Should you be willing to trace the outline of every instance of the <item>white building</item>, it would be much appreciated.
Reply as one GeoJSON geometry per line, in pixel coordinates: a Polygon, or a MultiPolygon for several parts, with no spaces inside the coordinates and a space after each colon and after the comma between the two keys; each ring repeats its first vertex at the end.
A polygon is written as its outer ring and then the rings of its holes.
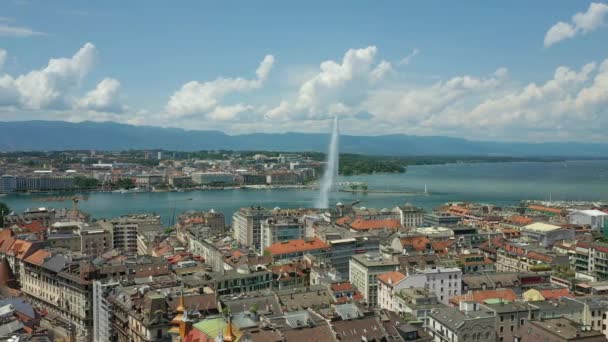
{"type": "Polygon", "coordinates": [[[378,295],[380,307],[393,311],[397,311],[397,305],[395,297],[402,289],[424,287],[432,294],[436,295],[438,301],[444,304],[448,304],[450,299],[455,296],[461,295],[461,286],[462,272],[460,268],[451,268],[440,267],[413,271],[408,274],[400,272],[389,272],[378,276],[378,295]]]}
{"type": "Polygon", "coordinates": [[[586,225],[590,226],[593,230],[603,230],[607,227],[608,223],[608,214],[599,210],[592,209],[594,210],[573,210],[569,212],[568,217],[569,223],[579,225],[586,225]]]}
{"type": "Polygon", "coordinates": [[[121,284],[117,281],[113,281],[103,282],[96,279],[93,283],[93,319],[94,323],[93,328],[93,341],[108,341],[112,340],[112,327],[110,319],[111,319],[112,311],[111,305],[107,300],[110,291],[121,284]]]}
{"type": "Polygon", "coordinates": [[[418,227],[423,225],[424,221],[424,210],[420,208],[408,205],[400,207],[397,207],[398,213],[399,211],[401,225],[405,227],[418,227]]]}
{"type": "Polygon", "coordinates": [[[574,240],[575,236],[575,232],[573,229],[563,228],[562,227],[541,222],[537,222],[526,226],[521,229],[522,237],[530,242],[539,244],[544,247],[551,247],[556,241],[563,240],[574,240]]]}
{"type": "Polygon", "coordinates": [[[385,258],[378,254],[367,253],[365,254],[353,256],[350,261],[349,276],[351,284],[357,288],[363,295],[366,301],[371,308],[378,304],[378,283],[377,276],[390,271],[396,271],[399,267],[399,262],[397,259],[389,258],[385,258]]]}
{"type": "Polygon", "coordinates": [[[191,174],[192,182],[196,184],[204,185],[217,184],[234,184],[234,176],[232,173],[222,172],[195,172],[191,174]]]}

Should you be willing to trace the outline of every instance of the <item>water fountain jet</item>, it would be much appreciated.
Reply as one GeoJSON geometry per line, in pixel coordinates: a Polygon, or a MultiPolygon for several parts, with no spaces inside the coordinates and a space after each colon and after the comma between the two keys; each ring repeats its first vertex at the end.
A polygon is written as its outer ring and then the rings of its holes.
{"type": "Polygon", "coordinates": [[[320,183],[320,190],[319,197],[315,205],[318,208],[325,209],[329,207],[329,195],[333,187],[334,182],[338,175],[339,157],[339,130],[338,117],[334,117],[333,126],[330,142],[328,149],[328,153],[325,170],[320,183]]]}

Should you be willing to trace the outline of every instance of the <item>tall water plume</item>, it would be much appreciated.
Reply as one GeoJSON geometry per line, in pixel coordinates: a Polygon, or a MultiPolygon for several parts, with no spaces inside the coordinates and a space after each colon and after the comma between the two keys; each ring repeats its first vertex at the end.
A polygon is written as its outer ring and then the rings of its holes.
{"type": "Polygon", "coordinates": [[[339,157],[339,128],[338,117],[334,118],[332,133],[329,145],[325,171],[322,177],[320,185],[320,194],[315,206],[318,208],[329,208],[329,195],[332,189],[334,182],[338,175],[339,157]]]}

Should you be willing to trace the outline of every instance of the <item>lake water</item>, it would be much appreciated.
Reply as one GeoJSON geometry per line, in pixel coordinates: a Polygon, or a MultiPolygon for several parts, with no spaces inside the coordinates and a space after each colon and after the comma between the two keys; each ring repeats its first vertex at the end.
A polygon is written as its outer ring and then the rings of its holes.
{"type": "MultiPolygon", "coordinates": [[[[426,183],[430,195],[411,195],[391,193],[357,193],[333,192],[330,203],[359,201],[366,207],[387,208],[408,203],[429,209],[450,201],[469,201],[486,202],[501,205],[515,204],[525,199],[548,200],[550,196],[555,200],[608,200],[608,161],[573,161],[554,163],[527,162],[523,163],[472,163],[420,166],[410,166],[405,174],[382,174],[346,177],[341,177],[339,181],[358,181],[367,183],[370,189],[381,190],[423,192],[426,183]]],[[[316,190],[298,189],[278,189],[250,190],[238,189],[165,193],[90,193],[88,200],[80,202],[80,208],[96,218],[117,216],[130,213],[154,212],[161,215],[166,225],[170,222],[174,206],[176,214],[188,210],[214,210],[223,212],[230,222],[233,213],[240,207],[255,205],[286,208],[312,207],[318,195],[316,190]]],[[[0,198],[16,211],[37,207],[71,207],[71,202],[40,202],[35,195],[7,195],[0,198]]]]}

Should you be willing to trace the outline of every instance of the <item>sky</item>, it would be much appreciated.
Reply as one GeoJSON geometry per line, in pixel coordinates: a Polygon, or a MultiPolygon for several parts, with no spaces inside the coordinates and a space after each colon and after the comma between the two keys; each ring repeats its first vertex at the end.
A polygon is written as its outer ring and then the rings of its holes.
{"type": "Polygon", "coordinates": [[[232,134],[259,132],[329,132],[332,118],[338,116],[342,133],[361,135],[403,134],[462,137],[474,140],[513,141],[581,141],[608,142],[608,35],[608,2],[550,1],[319,1],[68,1],[0,0],[0,120],[116,121],[122,123],[203,130],[219,130],[232,134]]]}

